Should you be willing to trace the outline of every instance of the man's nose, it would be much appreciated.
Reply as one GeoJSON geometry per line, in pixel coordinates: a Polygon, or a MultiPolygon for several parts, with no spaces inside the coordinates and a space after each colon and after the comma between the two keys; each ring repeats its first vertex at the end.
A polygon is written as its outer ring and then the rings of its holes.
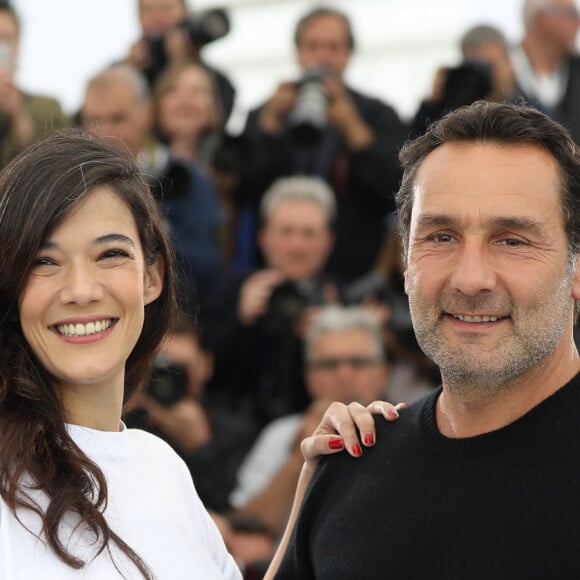
{"type": "Polygon", "coordinates": [[[489,250],[483,242],[478,240],[464,242],[461,248],[457,249],[456,259],[451,277],[451,285],[453,289],[469,296],[474,296],[483,291],[488,291],[494,289],[496,282],[496,275],[493,265],[493,260],[489,250]]]}

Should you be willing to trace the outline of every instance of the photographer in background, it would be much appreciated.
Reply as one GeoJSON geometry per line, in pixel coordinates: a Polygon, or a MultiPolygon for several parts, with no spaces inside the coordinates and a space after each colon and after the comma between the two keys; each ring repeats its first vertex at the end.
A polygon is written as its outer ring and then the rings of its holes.
{"type": "Polygon", "coordinates": [[[252,423],[240,415],[229,412],[206,398],[205,386],[213,374],[213,354],[207,350],[194,326],[183,319],[170,332],[164,341],[153,370],[152,379],[146,394],[132,402],[124,417],[127,426],[141,428],[153,432],[170,443],[186,463],[192,475],[198,493],[207,509],[219,512],[225,511],[229,505],[228,497],[236,483],[236,472],[255,439],[257,433],[252,423]]]}
{"type": "Polygon", "coordinates": [[[185,0],[138,0],[138,13],[142,34],[141,38],[131,46],[127,60],[143,73],[152,88],[160,73],[170,64],[175,65],[190,61],[201,63],[213,73],[224,111],[225,119],[229,117],[232,110],[236,91],[229,79],[222,73],[204,63],[200,53],[205,45],[221,38],[229,32],[229,18],[224,10],[216,9],[195,13],[188,13],[185,0]]]}
{"type": "Polygon", "coordinates": [[[237,484],[230,497],[232,508],[229,518],[235,532],[229,535],[229,549],[237,560],[247,563],[271,559],[272,551],[284,529],[303,462],[300,446],[301,441],[312,434],[331,401],[340,401],[346,404],[356,401],[364,405],[389,395],[389,365],[386,359],[382,336],[381,321],[376,318],[373,312],[361,306],[344,307],[333,305],[322,308],[309,322],[302,345],[306,356],[305,381],[313,401],[303,413],[288,414],[273,421],[264,428],[239,469],[237,484]]]}
{"type": "Polygon", "coordinates": [[[457,67],[442,67],[437,71],[431,96],[422,102],[415,116],[412,126],[411,135],[416,136],[422,134],[430,123],[437,120],[447,113],[461,106],[471,104],[477,100],[484,99],[500,102],[508,102],[515,103],[524,101],[549,114],[551,113],[536,100],[526,95],[516,83],[515,73],[510,57],[510,50],[507,40],[502,32],[494,26],[483,24],[471,28],[462,36],[460,43],[462,61],[457,67]]]}
{"type": "Polygon", "coordinates": [[[400,176],[397,158],[397,149],[406,136],[406,130],[393,109],[377,99],[366,96],[346,86],[343,77],[355,47],[355,42],[349,19],[344,13],[330,8],[315,8],[298,22],[294,37],[298,62],[302,71],[302,78],[292,82],[282,82],[264,105],[250,113],[244,132],[248,156],[237,202],[258,205],[262,194],[274,180],[282,176],[301,174],[317,175],[327,181],[334,191],[338,207],[336,230],[337,243],[328,265],[329,271],[349,281],[365,274],[374,264],[384,236],[384,216],[394,208],[393,193],[397,188],[400,176]]]}
{"type": "Polygon", "coordinates": [[[521,43],[514,48],[511,55],[518,85],[539,102],[553,119],[564,124],[571,134],[576,143],[580,145],[580,59],[577,48],[578,30],[580,26],[580,12],[576,0],[524,0],[522,10],[524,33],[521,43]]]}
{"type": "Polygon", "coordinates": [[[336,286],[324,273],[326,260],[333,247],[333,225],[336,215],[336,206],[333,193],[324,181],[315,177],[294,176],[277,180],[263,197],[260,208],[262,223],[257,241],[265,257],[265,267],[249,275],[223,285],[223,291],[215,291],[213,306],[201,310],[202,326],[207,330],[216,358],[216,373],[208,392],[232,408],[247,414],[261,427],[270,420],[283,414],[302,411],[309,403],[303,380],[303,356],[301,344],[301,332],[310,313],[321,305],[336,298],[336,286]]]}
{"type": "Polygon", "coordinates": [[[0,169],[4,166],[20,151],[46,135],[51,131],[67,127],[69,122],[56,98],[26,93],[17,86],[15,76],[18,59],[20,32],[20,23],[16,13],[8,2],[0,0],[0,169]]]}
{"type": "Polygon", "coordinates": [[[139,71],[129,64],[116,64],[98,73],[88,82],[81,111],[82,127],[102,137],[113,138],[130,150],[149,179],[153,192],[158,199],[167,230],[176,252],[177,258],[180,304],[191,312],[213,284],[221,258],[218,234],[220,220],[218,199],[212,184],[193,162],[173,156],[168,147],[153,138],[151,131],[153,124],[152,104],[147,83],[139,71]]]}

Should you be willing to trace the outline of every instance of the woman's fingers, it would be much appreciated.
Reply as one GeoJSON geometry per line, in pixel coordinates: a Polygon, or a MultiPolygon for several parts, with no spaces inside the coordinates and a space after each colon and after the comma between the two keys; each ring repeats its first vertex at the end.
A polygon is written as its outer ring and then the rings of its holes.
{"type": "Polygon", "coordinates": [[[370,413],[375,414],[381,414],[389,421],[398,419],[399,415],[398,411],[401,409],[406,407],[408,403],[401,403],[394,405],[390,403],[385,401],[377,400],[369,404],[366,408],[370,413]]]}
{"type": "Polygon", "coordinates": [[[379,414],[389,421],[397,420],[399,416],[398,410],[407,404],[394,405],[384,401],[374,401],[366,407],[356,402],[345,405],[341,403],[332,403],[327,409],[320,423],[311,437],[304,439],[301,445],[301,451],[305,460],[310,467],[314,467],[320,456],[335,453],[344,449],[353,457],[358,457],[362,454],[363,446],[368,447],[374,445],[376,436],[373,415],[379,414]]]}
{"type": "Polygon", "coordinates": [[[329,435],[313,435],[302,440],[300,449],[306,463],[313,470],[321,456],[339,452],[344,449],[344,441],[341,437],[329,435]]]}

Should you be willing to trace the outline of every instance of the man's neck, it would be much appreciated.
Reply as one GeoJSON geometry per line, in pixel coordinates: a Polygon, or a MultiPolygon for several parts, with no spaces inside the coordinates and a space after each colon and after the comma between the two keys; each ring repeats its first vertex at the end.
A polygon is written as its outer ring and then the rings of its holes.
{"type": "Polygon", "coordinates": [[[472,437],[500,429],[514,422],[561,388],[580,372],[580,358],[575,347],[556,359],[540,363],[522,375],[506,383],[491,387],[472,387],[450,383],[443,375],[443,390],[437,401],[436,412],[436,420],[440,432],[447,437],[458,438],[472,437]]]}

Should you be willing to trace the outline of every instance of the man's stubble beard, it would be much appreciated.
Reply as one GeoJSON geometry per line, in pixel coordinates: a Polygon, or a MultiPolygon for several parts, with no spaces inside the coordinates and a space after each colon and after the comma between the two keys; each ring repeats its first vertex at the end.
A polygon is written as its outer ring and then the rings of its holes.
{"type": "Polygon", "coordinates": [[[410,282],[409,302],[413,324],[417,340],[423,352],[439,366],[445,386],[465,398],[472,399],[486,397],[509,387],[512,381],[543,361],[557,346],[569,321],[570,303],[573,276],[567,270],[547,301],[539,299],[537,303],[523,307],[515,305],[508,299],[495,298],[482,294],[475,297],[465,297],[449,299],[430,308],[424,308],[418,300],[410,282]],[[479,338],[474,334],[472,342],[466,335],[466,341],[460,344],[451,344],[443,329],[445,321],[442,312],[500,312],[511,317],[502,323],[506,328],[503,335],[498,337],[491,347],[478,346],[479,338]]]}

